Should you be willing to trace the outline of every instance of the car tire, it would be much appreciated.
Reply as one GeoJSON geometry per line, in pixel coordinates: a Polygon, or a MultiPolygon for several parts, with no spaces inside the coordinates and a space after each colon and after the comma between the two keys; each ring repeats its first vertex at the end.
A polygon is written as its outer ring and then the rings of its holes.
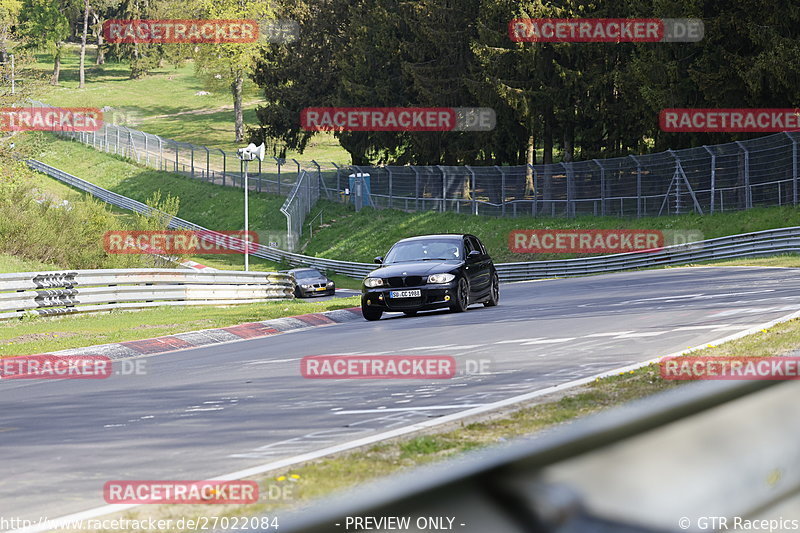
{"type": "Polygon", "coordinates": [[[469,296],[470,292],[468,282],[463,278],[461,278],[458,283],[453,304],[449,307],[452,312],[462,312],[466,311],[469,305],[469,296]]]}
{"type": "Polygon", "coordinates": [[[418,311],[416,310],[405,310],[407,311],[403,311],[403,314],[409,317],[411,317],[416,316],[416,315],[418,311]]]}
{"type": "Polygon", "coordinates": [[[489,293],[489,298],[484,302],[484,306],[489,307],[493,307],[498,305],[499,301],[499,279],[496,273],[492,277],[489,293]]]}
{"type": "Polygon", "coordinates": [[[381,309],[377,309],[368,306],[364,303],[362,306],[362,316],[368,321],[376,321],[380,319],[382,315],[383,311],[381,309]]]}
{"type": "Polygon", "coordinates": [[[294,293],[295,298],[303,298],[302,293],[298,287],[296,287],[294,293]]]}

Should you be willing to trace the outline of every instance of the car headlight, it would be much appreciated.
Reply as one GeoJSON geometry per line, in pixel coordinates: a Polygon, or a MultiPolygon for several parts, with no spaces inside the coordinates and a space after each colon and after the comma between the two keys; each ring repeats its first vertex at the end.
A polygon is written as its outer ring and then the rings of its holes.
{"type": "Polygon", "coordinates": [[[448,283],[455,279],[455,275],[450,273],[442,273],[438,274],[433,274],[428,276],[427,282],[431,284],[437,284],[448,283]]]}
{"type": "Polygon", "coordinates": [[[364,285],[369,288],[378,287],[383,285],[383,279],[379,278],[373,278],[367,277],[364,281],[364,285]]]}
{"type": "Polygon", "coordinates": [[[334,282],[332,281],[330,281],[326,284],[329,286],[333,286],[334,284],[334,282]]]}
{"type": "Polygon", "coordinates": [[[302,284],[301,287],[307,289],[312,287],[312,285],[306,284],[302,284]]]}

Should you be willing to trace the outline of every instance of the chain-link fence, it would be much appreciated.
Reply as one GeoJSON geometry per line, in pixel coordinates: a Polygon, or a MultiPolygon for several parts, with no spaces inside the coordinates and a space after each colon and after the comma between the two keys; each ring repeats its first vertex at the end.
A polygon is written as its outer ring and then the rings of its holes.
{"type": "MultiPolygon", "coordinates": [[[[800,133],[786,132],[744,141],[637,156],[543,165],[505,166],[346,166],[272,158],[250,169],[250,190],[288,195],[302,170],[317,178],[320,193],[330,200],[350,203],[353,176],[364,177],[369,197],[365,205],[409,211],[434,210],[497,216],[547,216],[570,217],[582,215],[640,217],[695,212],[703,214],[747,209],[757,206],[798,205],[798,141],[800,133]]],[[[235,153],[179,142],[118,125],[104,123],[100,131],[87,133],[59,132],[100,150],[125,156],[154,168],[179,173],[216,184],[242,187],[242,166],[235,153]]],[[[35,101],[34,106],[51,107],[35,101]]]]}
{"type": "Polygon", "coordinates": [[[281,208],[281,212],[286,216],[287,222],[287,250],[292,252],[296,250],[302,233],[302,227],[306,217],[310,212],[318,200],[320,195],[320,185],[318,179],[302,170],[281,208]]]}

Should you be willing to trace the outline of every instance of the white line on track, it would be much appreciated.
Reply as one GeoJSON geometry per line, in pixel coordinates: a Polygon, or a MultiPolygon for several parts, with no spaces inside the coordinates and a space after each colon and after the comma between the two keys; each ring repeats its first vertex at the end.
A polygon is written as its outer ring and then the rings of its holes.
{"type": "Polygon", "coordinates": [[[483,406],[485,404],[463,404],[461,405],[450,405],[428,406],[403,407],[395,408],[383,408],[354,410],[344,410],[335,412],[336,415],[345,414],[355,414],[378,413],[388,412],[411,411],[442,410],[449,410],[467,407],[472,408],[483,406]]]}
{"type": "Polygon", "coordinates": [[[526,342],[522,343],[522,345],[550,344],[561,343],[570,341],[575,339],[577,337],[569,337],[567,338],[559,338],[545,339],[526,342]]]}
{"type": "MultiPolygon", "coordinates": [[[[225,481],[242,479],[342,452],[390,439],[495,410],[557,392],[570,389],[590,383],[600,378],[616,375],[656,363],[664,357],[675,357],[687,354],[704,348],[709,344],[717,345],[746,336],[796,318],[800,318],[800,311],[795,311],[782,317],[718,339],[709,341],[688,349],[652,359],[538,390],[440,417],[336,445],[276,461],[270,462],[216,477],[211,479],[225,481]]],[[[137,504],[113,504],[99,507],[53,519],[44,524],[38,523],[29,527],[11,531],[10,533],[39,533],[68,526],[71,522],[93,518],[137,507],[137,504]]]]}

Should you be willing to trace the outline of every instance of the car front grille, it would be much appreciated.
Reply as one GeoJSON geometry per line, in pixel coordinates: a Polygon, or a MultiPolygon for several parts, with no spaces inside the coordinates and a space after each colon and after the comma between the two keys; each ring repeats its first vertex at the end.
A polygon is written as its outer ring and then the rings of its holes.
{"type": "Polygon", "coordinates": [[[418,286],[423,284],[423,277],[419,276],[407,276],[405,277],[391,277],[387,279],[388,285],[393,288],[418,286]]]}

